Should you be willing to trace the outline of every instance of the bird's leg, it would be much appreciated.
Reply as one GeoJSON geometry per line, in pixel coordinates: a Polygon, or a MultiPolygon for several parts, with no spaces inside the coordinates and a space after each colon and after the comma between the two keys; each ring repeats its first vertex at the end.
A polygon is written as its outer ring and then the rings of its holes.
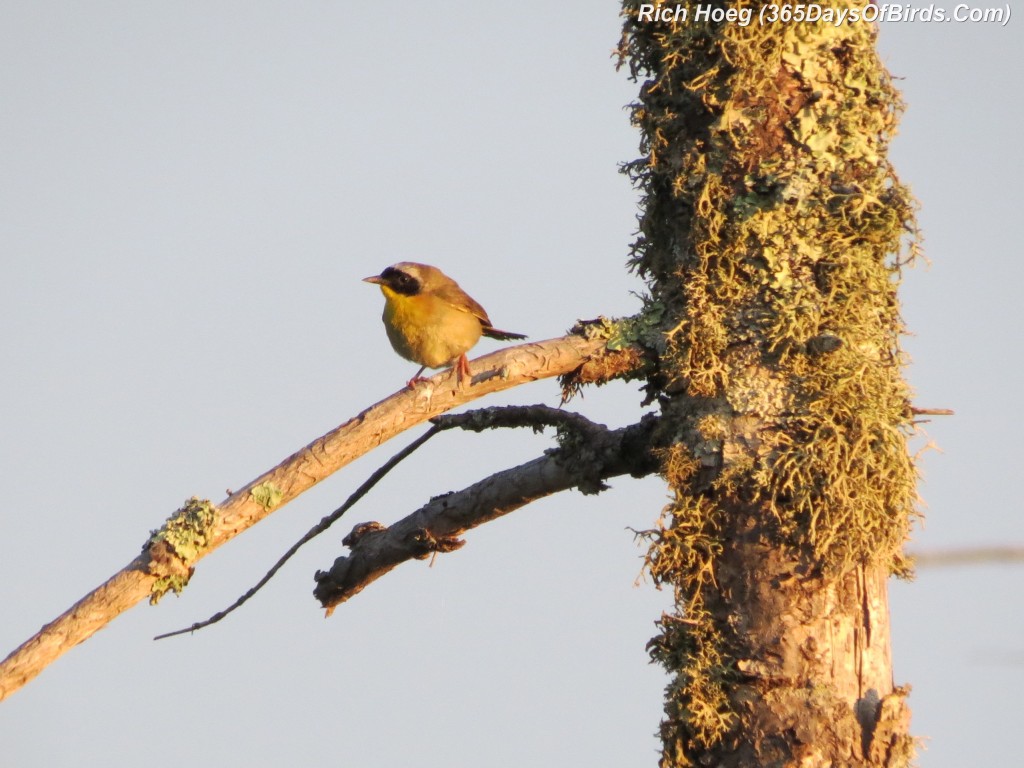
{"type": "Polygon", "coordinates": [[[454,366],[459,386],[462,386],[465,381],[471,383],[471,372],[466,354],[461,354],[454,366]]]}
{"type": "Polygon", "coordinates": [[[406,382],[406,387],[410,389],[415,389],[416,385],[427,380],[419,375],[425,370],[426,366],[424,364],[410,380],[406,382]]]}

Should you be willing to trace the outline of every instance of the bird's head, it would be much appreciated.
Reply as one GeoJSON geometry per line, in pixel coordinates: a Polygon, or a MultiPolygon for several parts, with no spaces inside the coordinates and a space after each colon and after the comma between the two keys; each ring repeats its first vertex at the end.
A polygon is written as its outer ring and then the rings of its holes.
{"type": "Polygon", "coordinates": [[[364,278],[364,282],[380,285],[385,294],[389,291],[396,294],[407,296],[414,296],[429,289],[444,277],[440,270],[428,265],[411,262],[401,262],[385,268],[379,275],[364,278]]]}

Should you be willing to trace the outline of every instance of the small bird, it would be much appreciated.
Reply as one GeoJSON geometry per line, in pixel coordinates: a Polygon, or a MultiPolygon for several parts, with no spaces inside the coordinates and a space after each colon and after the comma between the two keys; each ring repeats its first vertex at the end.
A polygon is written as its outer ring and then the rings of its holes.
{"type": "Polygon", "coordinates": [[[478,341],[481,335],[504,341],[527,338],[521,334],[494,329],[483,307],[462,290],[457,283],[434,266],[411,262],[401,262],[386,268],[380,275],[365,278],[364,282],[378,284],[385,298],[385,306],[382,317],[391,345],[400,356],[422,366],[406,385],[413,389],[424,369],[454,366],[459,384],[470,375],[466,354],[478,341]]]}

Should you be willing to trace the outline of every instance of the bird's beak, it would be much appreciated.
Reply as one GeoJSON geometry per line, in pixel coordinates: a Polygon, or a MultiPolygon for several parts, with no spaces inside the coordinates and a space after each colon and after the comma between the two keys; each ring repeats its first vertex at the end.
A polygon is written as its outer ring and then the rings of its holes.
{"type": "Polygon", "coordinates": [[[376,284],[381,284],[383,281],[380,276],[372,276],[363,279],[363,282],[366,282],[376,284]]]}

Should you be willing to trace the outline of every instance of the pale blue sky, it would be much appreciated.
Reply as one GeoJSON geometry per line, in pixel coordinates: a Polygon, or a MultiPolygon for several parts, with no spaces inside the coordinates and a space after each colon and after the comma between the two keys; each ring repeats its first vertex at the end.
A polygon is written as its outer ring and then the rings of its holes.
{"type": "MultiPolygon", "coordinates": [[[[639,285],[623,268],[634,225],[635,196],[615,167],[638,152],[625,109],[637,89],[608,57],[620,34],[616,2],[425,3],[281,2],[0,2],[0,250],[4,288],[0,311],[0,457],[7,500],[0,515],[0,656],[132,558],[151,530],[190,494],[217,499],[400,385],[413,371],[388,348],[379,320],[381,296],[358,279],[410,258],[440,265],[483,303],[498,326],[544,338],[560,335],[576,318],[633,312],[639,285]]],[[[666,499],[658,481],[621,480],[597,500],[564,493],[475,532],[457,554],[402,567],[324,620],[311,595],[313,570],[329,566],[352,522],[396,519],[428,498],[535,455],[550,444],[545,436],[446,435],[379,486],[338,528],[309,546],[241,613],[195,636],[154,643],[148,638],[205,617],[249,587],[280,553],[406,440],[363,459],[207,559],[184,596],[126,614],[0,706],[0,740],[9,766],[123,765],[142,756],[152,766],[392,765],[457,766],[655,765],[663,678],[643,651],[666,596],[636,581],[642,562],[627,527],[648,528],[666,499]]],[[[880,46],[910,105],[892,159],[919,199],[930,267],[909,271],[903,294],[918,405],[958,411],[928,429],[940,448],[923,461],[927,522],[916,547],[1024,541],[1019,500],[1011,484],[1020,464],[1022,279],[1017,230],[1024,167],[1021,22],[1006,25],[884,24],[880,46]]],[[[914,733],[929,739],[921,768],[998,764],[1013,753],[1024,665],[1023,570],[993,567],[923,573],[892,591],[896,680],[913,685],[914,733]]],[[[576,408],[614,426],[636,420],[640,397],[634,385],[588,391],[576,408]]],[[[557,403],[554,383],[539,383],[486,402],[557,403]]]]}

